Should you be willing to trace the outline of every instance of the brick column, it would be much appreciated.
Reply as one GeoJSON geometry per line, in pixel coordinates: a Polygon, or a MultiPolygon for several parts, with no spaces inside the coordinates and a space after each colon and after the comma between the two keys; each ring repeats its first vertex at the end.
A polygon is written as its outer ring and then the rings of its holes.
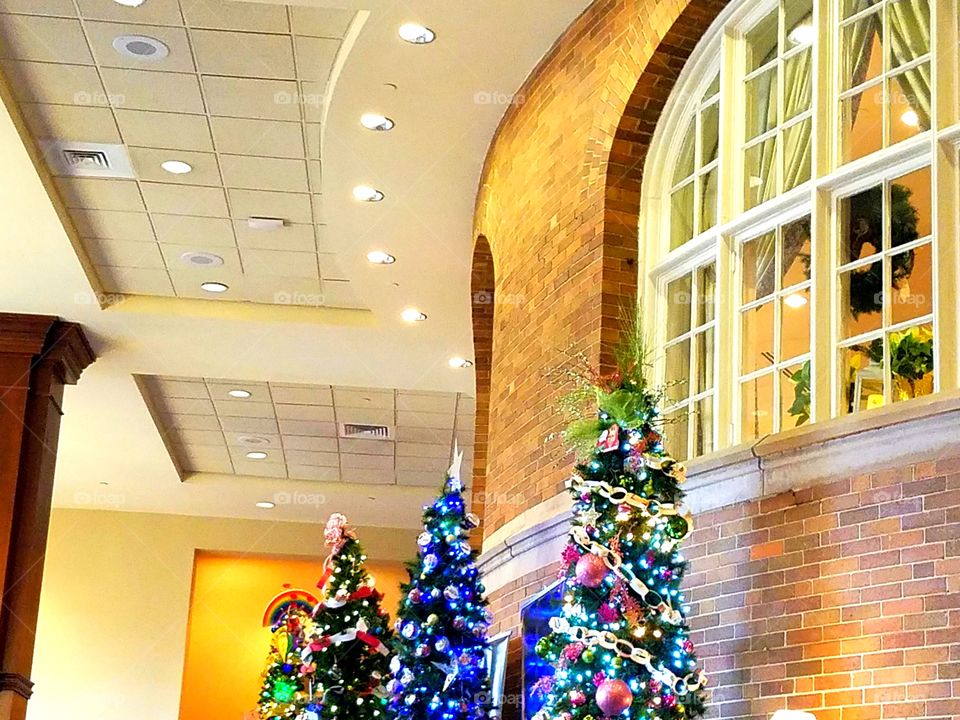
{"type": "Polygon", "coordinates": [[[82,371],[95,357],[80,327],[53,317],[0,313],[0,590],[3,594],[0,609],[0,720],[23,720],[32,688],[30,677],[52,494],[64,385],[76,383],[82,371]]]}

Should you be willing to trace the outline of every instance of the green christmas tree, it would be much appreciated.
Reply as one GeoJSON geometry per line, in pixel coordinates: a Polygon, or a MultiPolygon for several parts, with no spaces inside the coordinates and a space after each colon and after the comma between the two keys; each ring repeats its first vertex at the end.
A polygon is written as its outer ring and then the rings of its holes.
{"type": "Polygon", "coordinates": [[[476,516],[466,513],[460,471],[463,454],[456,453],[439,497],[423,512],[424,531],[418,536],[418,559],[408,565],[410,581],[402,586],[403,598],[396,622],[399,637],[396,643],[397,653],[391,663],[392,676],[387,688],[391,695],[390,710],[393,717],[403,720],[479,720],[490,709],[487,700],[487,671],[484,657],[490,620],[476,564],[476,554],[467,540],[470,529],[480,524],[476,516]]]}
{"type": "Polygon", "coordinates": [[[373,720],[385,717],[386,694],[383,685],[389,662],[388,644],[392,638],[388,616],[381,608],[382,595],[374,589],[374,581],[365,568],[366,556],[343,515],[334,513],[328,521],[325,532],[326,543],[331,548],[319,586],[324,594],[314,611],[315,636],[303,656],[311,682],[311,702],[304,720],[330,720],[348,718],[352,720],[373,720]]]}
{"type": "Polygon", "coordinates": [[[700,673],[689,633],[681,585],[686,565],[678,546],[692,529],[691,519],[682,507],[684,467],[669,456],[662,445],[663,423],[656,408],[662,397],[647,385],[644,345],[639,321],[634,320],[617,352],[619,370],[608,376],[598,376],[583,369],[569,372],[579,388],[569,397],[569,407],[582,409],[587,402],[599,410],[573,423],[563,435],[578,450],[580,459],[568,486],[574,501],[571,541],[563,552],[566,581],[562,614],[551,620],[551,633],[537,642],[536,652],[554,667],[554,675],[539,680],[535,691],[544,703],[535,720],[588,720],[614,716],[640,720],[683,720],[703,714],[705,677],[700,673]]]}
{"type": "Polygon", "coordinates": [[[272,628],[271,647],[262,677],[261,689],[258,705],[258,715],[263,720],[294,720],[304,713],[311,701],[312,690],[309,674],[311,670],[303,664],[301,654],[313,642],[314,624],[310,614],[299,605],[292,604],[285,608],[272,628]]]}

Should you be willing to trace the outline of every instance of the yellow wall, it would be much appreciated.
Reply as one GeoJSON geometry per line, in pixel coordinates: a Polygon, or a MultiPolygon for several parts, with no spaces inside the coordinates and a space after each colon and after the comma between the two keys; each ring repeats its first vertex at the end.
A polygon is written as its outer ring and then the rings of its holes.
{"type": "MultiPolygon", "coordinates": [[[[28,711],[28,720],[131,720],[174,720],[179,714],[195,553],[197,549],[249,555],[299,555],[317,558],[323,557],[322,525],[239,520],[86,510],[57,510],[53,511],[40,608],[33,676],[36,686],[28,711]]],[[[369,557],[384,560],[401,560],[415,553],[416,530],[358,529],[369,557]]],[[[214,685],[234,667],[233,659],[228,657],[208,671],[214,685]]],[[[241,720],[219,712],[203,720],[241,720]]],[[[254,652],[262,663],[267,650],[265,644],[254,652]]]]}
{"type": "MultiPolygon", "coordinates": [[[[288,582],[292,587],[316,592],[316,582],[322,570],[320,562],[314,559],[282,557],[250,557],[200,552],[196,560],[179,720],[209,720],[213,718],[240,718],[255,707],[262,669],[270,642],[270,630],[260,626],[264,607],[288,582]]],[[[400,583],[408,578],[401,562],[395,561],[369,561],[368,567],[384,597],[383,607],[394,617],[398,603],[400,583]]]]}

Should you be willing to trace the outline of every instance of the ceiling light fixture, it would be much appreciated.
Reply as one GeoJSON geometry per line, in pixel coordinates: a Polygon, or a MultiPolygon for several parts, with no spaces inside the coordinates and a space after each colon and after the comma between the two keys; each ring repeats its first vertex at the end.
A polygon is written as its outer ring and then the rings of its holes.
{"type": "Polygon", "coordinates": [[[123,35],[115,38],[112,43],[113,48],[122,56],[141,61],[155,62],[166,58],[169,54],[169,47],[158,39],[149,36],[139,35],[123,35]]]}
{"type": "Polygon", "coordinates": [[[462,357],[456,356],[449,359],[448,364],[449,362],[450,367],[459,369],[472,367],[475,364],[471,361],[462,357]]]}
{"type": "Polygon", "coordinates": [[[420,24],[411,22],[407,22],[400,26],[398,33],[401,38],[407,42],[414,44],[427,44],[433,42],[436,38],[436,33],[430,29],[420,24]]]}
{"type": "Polygon", "coordinates": [[[384,265],[389,265],[396,262],[396,258],[392,255],[383,251],[372,251],[367,254],[367,258],[370,263],[384,265]]]}
{"type": "Polygon", "coordinates": [[[805,22],[795,26],[788,34],[788,40],[793,44],[799,46],[812,44],[816,37],[816,33],[812,24],[813,23],[805,22]]]}
{"type": "Polygon", "coordinates": [[[200,287],[203,290],[210,293],[214,293],[218,294],[223,293],[229,290],[229,286],[220,282],[203,282],[200,287]]]}
{"type": "Polygon", "coordinates": [[[257,508],[264,509],[271,509],[275,508],[275,503],[267,501],[260,501],[255,504],[257,508]]]}
{"type": "Polygon", "coordinates": [[[251,230],[262,231],[273,231],[283,229],[285,222],[282,218],[252,216],[247,219],[247,225],[251,230]]]}
{"type": "Polygon", "coordinates": [[[114,0],[117,4],[128,7],[138,7],[142,5],[146,0],[114,0]]]}
{"type": "Polygon", "coordinates": [[[189,251],[182,253],[180,257],[181,261],[189,265],[204,267],[212,267],[221,266],[225,263],[222,257],[208,252],[189,251]]]}
{"type": "Polygon", "coordinates": [[[365,128],[372,131],[383,132],[391,130],[395,127],[395,123],[392,119],[380,114],[374,113],[364,113],[360,119],[361,125],[365,128]]]}
{"type": "Polygon", "coordinates": [[[784,302],[789,308],[797,309],[807,305],[808,301],[807,297],[798,292],[787,296],[784,298],[784,302]]]}
{"type": "Polygon", "coordinates": [[[168,160],[161,163],[162,169],[169,173],[178,175],[190,173],[193,169],[191,165],[185,162],[178,160],[168,160]]]}
{"type": "Polygon", "coordinates": [[[247,390],[238,388],[236,389],[232,389],[228,391],[228,396],[239,399],[246,399],[251,397],[252,393],[247,390]]]}
{"type": "Polygon", "coordinates": [[[263,460],[267,458],[268,454],[262,451],[253,451],[246,453],[246,458],[253,460],[263,460]]]}
{"type": "Polygon", "coordinates": [[[901,121],[906,125],[912,127],[918,127],[920,123],[920,119],[918,113],[914,110],[910,109],[901,114],[901,121]]]}
{"type": "Polygon", "coordinates": [[[404,321],[410,323],[421,322],[427,320],[427,315],[415,308],[408,308],[402,311],[401,316],[404,321]]]}
{"type": "Polygon", "coordinates": [[[359,185],[353,189],[353,195],[356,200],[364,202],[378,202],[384,199],[384,194],[380,191],[372,187],[365,185],[359,185]]]}

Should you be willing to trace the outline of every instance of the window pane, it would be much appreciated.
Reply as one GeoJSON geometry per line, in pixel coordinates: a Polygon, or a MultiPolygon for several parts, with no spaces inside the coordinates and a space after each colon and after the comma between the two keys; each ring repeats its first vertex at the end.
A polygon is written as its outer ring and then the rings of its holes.
{"type": "Polygon", "coordinates": [[[918,248],[893,255],[889,257],[891,286],[888,299],[891,306],[891,323],[895,324],[932,314],[933,310],[932,298],[933,288],[933,261],[931,244],[926,244],[918,248]]]}
{"type": "Polygon", "coordinates": [[[840,200],[841,236],[840,259],[841,265],[871,256],[883,250],[883,224],[882,220],[883,206],[883,186],[877,186],[840,200]]]}
{"type": "Polygon", "coordinates": [[[840,368],[843,393],[842,413],[846,414],[884,405],[884,377],[882,340],[876,340],[841,350],[840,368]]]}
{"type": "Polygon", "coordinates": [[[720,76],[719,71],[714,77],[704,96],[704,99],[708,99],[718,94],[720,89],[720,76]]]}
{"type": "Polygon", "coordinates": [[[677,460],[682,461],[688,458],[687,448],[688,442],[688,410],[684,408],[676,412],[665,415],[662,430],[662,434],[664,438],[664,448],[666,452],[677,460]]]}
{"type": "Polygon", "coordinates": [[[693,237],[694,201],[694,183],[691,181],[673,193],[671,197],[671,250],[679,247],[693,237]]]}
{"type": "Polygon", "coordinates": [[[785,52],[794,47],[811,44],[816,35],[812,22],[812,0],[784,0],[783,4],[784,14],[784,26],[787,45],[785,52]]]}
{"type": "Polygon", "coordinates": [[[778,360],[786,360],[807,354],[810,350],[810,289],[803,289],[789,294],[782,298],[781,313],[780,350],[778,360]]]}
{"type": "Polygon", "coordinates": [[[695,370],[695,380],[692,394],[699,394],[713,388],[714,384],[714,333],[712,328],[707,331],[697,334],[695,338],[696,345],[695,370]]]}
{"type": "Polygon", "coordinates": [[[773,60],[779,53],[778,30],[778,12],[774,11],[755,25],[746,35],[747,55],[747,73],[755,70],[773,60]]]}
{"type": "Polygon", "coordinates": [[[931,234],[932,224],[931,169],[926,167],[895,179],[890,184],[889,215],[892,248],[900,246],[931,234]]]}
{"type": "Polygon", "coordinates": [[[774,363],[773,351],[774,347],[774,302],[767,302],[761,306],[742,312],[742,346],[741,373],[745,374],[768,367],[774,363]]]}
{"type": "Polygon", "coordinates": [[[841,31],[842,55],[842,90],[856,87],[870,79],[878,77],[883,71],[882,30],[882,11],[879,10],[844,26],[841,31]]]}
{"type": "Polygon", "coordinates": [[[667,341],[691,331],[691,307],[692,283],[691,275],[687,274],[667,284],[666,292],[667,326],[667,341]]]}
{"type": "Polygon", "coordinates": [[[716,290],[716,278],[715,265],[711,263],[697,268],[697,283],[699,290],[699,300],[697,308],[697,326],[703,325],[713,320],[715,316],[716,290]]]}
{"type": "Polygon", "coordinates": [[[812,79],[812,66],[811,53],[809,49],[798,54],[792,55],[784,61],[784,74],[783,121],[788,120],[811,108],[812,79]]]}
{"type": "Polygon", "coordinates": [[[780,374],[780,393],[781,413],[780,426],[782,430],[800,426],[810,421],[811,407],[811,364],[808,360],[802,363],[783,369],[780,374]]]}
{"type": "Polygon", "coordinates": [[[691,120],[689,124],[677,157],[672,180],[672,184],[676,185],[693,174],[695,162],[695,121],[691,120]]]}
{"type": "Polygon", "coordinates": [[[673,402],[680,402],[689,397],[690,351],[690,340],[686,339],[667,348],[665,365],[666,369],[665,381],[667,385],[666,392],[667,398],[673,402]]]}
{"type": "Polygon", "coordinates": [[[776,177],[775,169],[776,151],[776,138],[770,138],[745,150],[745,176],[746,180],[745,197],[745,208],[749,209],[773,197],[775,193],[776,177]]]}
{"type": "Polygon", "coordinates": [[[929,0],[895,0],[888,5],[887,14],[889,29],[890,57],[890,67],[894,68],[919,58],[930,52],[930,37],[931,17],[929,0]]]}
{"type": "Polygon", "coordinates": [[[773,67],[762,74],[747,81],[746,85],[747,141],[776,127],[778,121],[777,112],[777,68],[773,67]]]}
{"type": "Polygon", "coordinates": [[[840,274],[841,312],[841,335],[844,339],[882,328],[882,311],[883,283],[881,261],[878,261],[840,274]]]}
{"type": "Polygon", "coordinates": [[[805,282],[811,278],[811,255],[810,218],[807,216],[787,224],[781,230],[782,237],[781,244],[781,288],[787,288],[805,282]]]}
{"type": "Polygon", "coordinates": [[[842,0],[842,17],[846,18],[858,13],[872,6],[879,4],[883,0],[842,0]]]}
{"type": "Polygon", "coordinates": [[[715,168],[698,179],[701,195],[701,212],[699,232],[703,232],[713,227],[717,221],[717,200],[719,173],[719,169],[715,168]]]}
{"type": "Polygon", "coordinates": [[[757,377],[741,384],[741,439],[744,441],[758,438],[771,433],[773,429],[773,372],[757,377]]]}
{"type": "Polygon", "coordinates": [[[775,280],[776,232],[771,232],[760,236],[744,244],[743,249],[743,289],[742,302],[746,304],[771,294],[775,288],[775,280]]]}
{"type": "Polygon", "coordinates": [[[783,134],[784,191],[792,189],[809,180],[811,176],[811,122],[809,118],[786,129],[783,134]]]}
{"type": "Polygon", "coordinates": [[[707,397],[695,403],[693,420],[694,424],[694,455],[701,455],[713,451],[713,409],[714,401],[713,397],[707,397]]]}
{"type": "Polygon", "coordinates": [[[895,402],[932,394],[933,390],[934,352],[932,326],[928,324],[903,331],[891,333],[888,338],[890,357],[890,367],[892,378],[892,397],[895,402]]]}
{"type": "Polygon", "coordinates": [[[841,104],[842,134],[843,141],[841,162],[846,162],[866,156],[882,148],[883,140],[883,114],[884,96],[882,83],[878,83],[844,100],[841,104]]]}
{"type": "Polygon", "coordinates": [[[890,144],[894,144],[914,136],[930,128],[930,111],[931,107],[930,94],[930,67],[928,63],[923,64],[892,77],[889,81],[890,144]]]}
{"type": "Polygon", "coordinates": [[[719,103],[714,103],[703,110],[701,114],[701,147],[700,168],[717,159],[718,155],[719,133],[719,103]]]}

